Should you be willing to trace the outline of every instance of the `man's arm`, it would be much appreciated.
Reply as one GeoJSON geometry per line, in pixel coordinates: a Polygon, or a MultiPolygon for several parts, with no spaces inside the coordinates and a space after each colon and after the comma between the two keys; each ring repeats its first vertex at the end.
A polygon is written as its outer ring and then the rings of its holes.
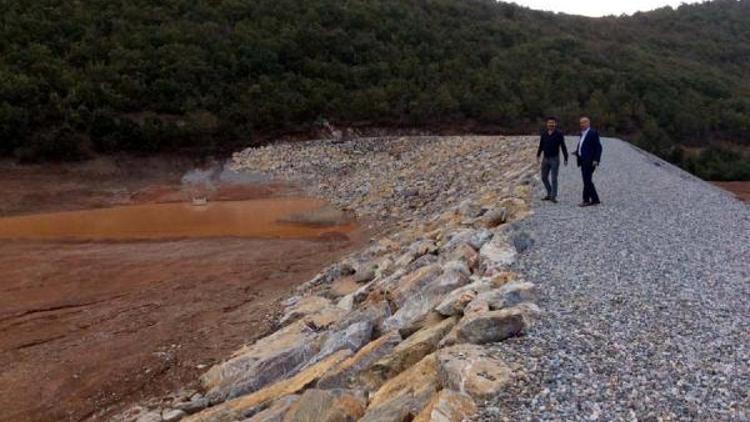
{"type": "Polygon", "coordinates": [[[600,141],[600,137],[597,131],[595,134],[593,146],[594,146],[594,157],[593,161],[598,165],[601,161],[602,150],[602,146],[600,141]]]}
{"type": "Polygon", "coordinates": [[[565,141],[564,134],[561,133],[560,136],[560,140],[562,153],[564,158],[564,160],[567,164],[568,158],[568,153],[565,141]]]}
{"type": "Polygon", "coordinates": [[[543,135],[540,135],[540,139],[538,149],[536,155],[537,159],[539,158],[542,152],[543,148],[543,135]]]}

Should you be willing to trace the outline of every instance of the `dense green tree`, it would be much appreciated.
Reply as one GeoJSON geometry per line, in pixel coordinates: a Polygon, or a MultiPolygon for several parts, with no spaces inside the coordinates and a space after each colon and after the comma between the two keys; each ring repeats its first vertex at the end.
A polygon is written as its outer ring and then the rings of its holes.
{"type": "Polygon", "coordinates": [[[746,179],[750,131],[750,0],[721,0],[620,17],[590,18],[540,12],[492,0],[77,0],[31,0],[20,2],[0,1],[0,153],[27,159],[76,158],[122,150],[152,152],[253,142],[270,133],[305,130],[324,118],[339,124],[438,126],[472,124],[518,133],[534,130],[546,114],[559,115],[566,130],[574,131],[578,115],[589,114],[604,133],[623,136],[706,177],[722,177],[717,170],[746,179]],[[682,154],[682,147],[709,147],[699,156],[682,154]]]}

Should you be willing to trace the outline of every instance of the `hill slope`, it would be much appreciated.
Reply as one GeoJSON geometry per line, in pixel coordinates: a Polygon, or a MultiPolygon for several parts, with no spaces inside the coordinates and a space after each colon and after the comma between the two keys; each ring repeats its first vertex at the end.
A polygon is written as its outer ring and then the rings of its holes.
{"type": "MultiPolygon", "coordinates": [[[[82,1],[34,0],[3,5],[0,54],[0,151],[28,157],[73,157],[92,149],[103,152],[117,150],[159,151],[198,145],[218,145],[268,132],[304,129],[325,118],[344,123],[421,126],[454,123],[498,126],[509,132],[530,131],[547,114],[559,115],[569,129],[580,112],[590,114],[605,132],[627,136],[651,150],[680,161],[671,145],[705,146],[714,140],[750,145],[750,1],[722,0],[624,17],[588,18],[540,12],[488,0],[369,0],[333,1],[256,0],[82,1]]],[[[750,178],[750,165],[738,161],[717,175],[733,171],[732,178],[750,178]]],[[[704,173],[728,158],[705,158],[691,170],[704,173]]]]}

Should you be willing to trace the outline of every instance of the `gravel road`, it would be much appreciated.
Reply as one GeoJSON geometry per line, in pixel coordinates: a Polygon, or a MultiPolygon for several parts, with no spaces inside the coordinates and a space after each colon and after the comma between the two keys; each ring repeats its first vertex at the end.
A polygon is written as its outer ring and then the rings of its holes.
{"type": "MultiPolygon", "coordinates": [[[[541,287],[539,306],[546,312],[526,336],[493,345],[493,351],[510,363],[519,365],[523,374],[503,395],[483,404],[478,420],[655,420],[750,420],[750,208],[724,192],[618,139],[602,139],[604,150],[601,166],[593,177],[603,205],[578,209],[582,187],[580,172],[572,160],[568,167],[561,167],[559,205],[536,200],[535,214],[519,224],[517,230],[530,234],[534,243],[517,262],[517,270],[541,287]]],[[[575,139],[569,138],[569,150],[575,147],[575,139]]]]}

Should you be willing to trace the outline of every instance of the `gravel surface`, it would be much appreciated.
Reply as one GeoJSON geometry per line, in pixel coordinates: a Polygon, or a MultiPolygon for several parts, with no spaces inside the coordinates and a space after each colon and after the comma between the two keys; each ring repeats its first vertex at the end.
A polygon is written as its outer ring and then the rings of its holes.
{"type": "MultiPolygon", "coordinates": [[[[561,167],[559,204],[535,201],[535,214],[518,224],[517,230],[533,238],[533,245],[523,253],[515,268],[541,287],[540,306],[546,313],[526,336],[493,345],[493,352],[519,367],[519,380],[501,396],[483,404],[478,420],[655,420],[750,420],[750,208],[726,193],[617,139],[603,139],[603,163],[593,177],[603,204],[597,207],[579,208],[582,186],[580,172],[572,159],[569,167],[561,167]]],[[[570,137],[568,144],[572,151],[576,141],[570,137]]]]}

